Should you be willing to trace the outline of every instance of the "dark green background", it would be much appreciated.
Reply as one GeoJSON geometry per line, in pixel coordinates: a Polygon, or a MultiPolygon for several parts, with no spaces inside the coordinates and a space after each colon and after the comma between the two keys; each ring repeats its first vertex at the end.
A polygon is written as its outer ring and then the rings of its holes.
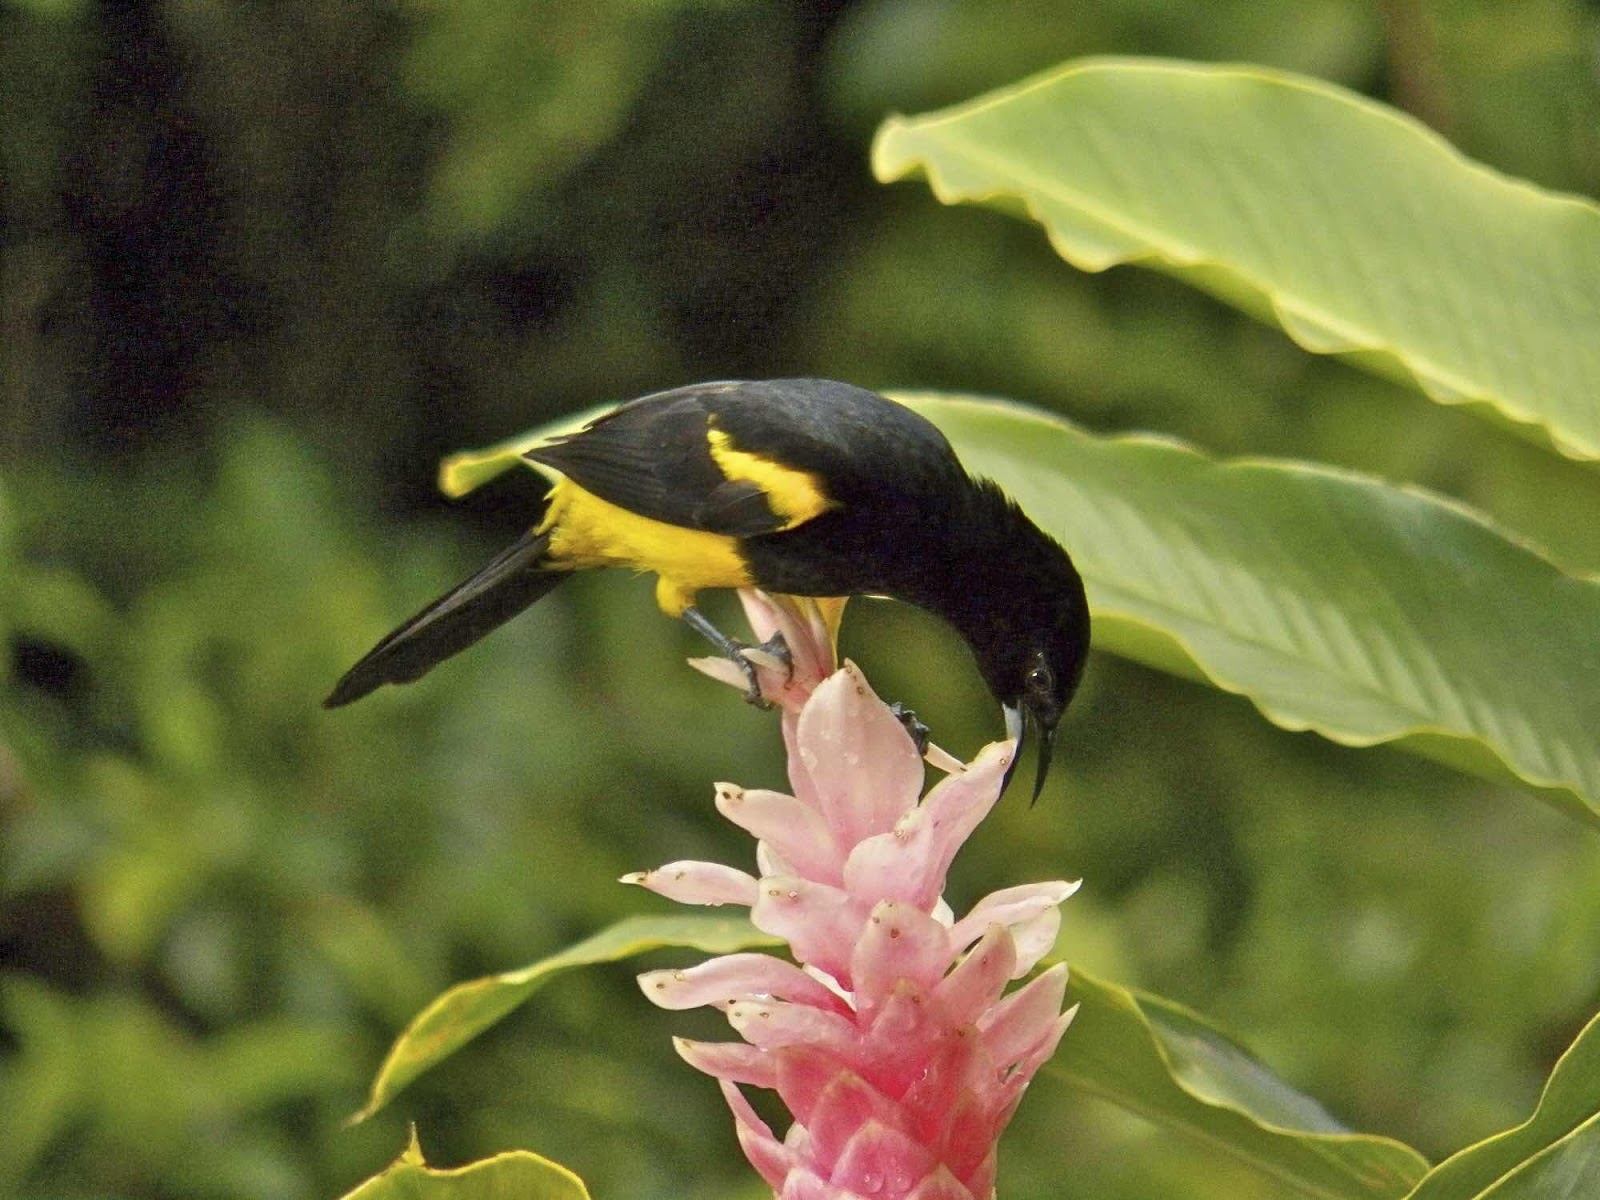
{"type": "MultiPolygon", "coordinates": [[[[1103,430],[1159,428],[1221,452],[1310,456],[1436,487],[1484,507],[1576,569],[1600,570],[1593,474],[1292,344],[1168,280],[1127,269],[1085,278],[1056,261],[1037,230],[988,212],[940,209],[921,186],[876,187],[865,164],[877,120],[958,100],[1082,53],[1155,54],[1268,63],[1325,77],[1407,108],[1481,160],[1552,187],[1600,193],[1600,6],[1551,0],[1245,3],[886,0],[824,4],[467,0],[404,4],[0,0],[0,630],[8,642],[0,763],[0,1194],[59,1197],[314,1197],[338,1194],[398,1152],[409,1119],[438,1163],[524,1146],[567,1162],[604,1198],[757,1196],[713,1084],[676,1062],[671,1033],[717,1036],[716,1018],[654,1011],[619,967],[565,978],[359,1130],[342,1128],[398,1026],[450,982],[539,958],[654,900],[613,883],[622,872],[685,856],[748,861],[748,846],[712,818],[711,783],[781,784],[775,723],[680,665],[694,637],[655,615],[648,584],[617,575],[584,578],[424,683],[330,715],[316,705],[337,674],[382,632],[488,555],[537,511],[537,481],[509,478],[454,506],[432,491],[436,460],[576,409],[702,378],[803,374],[1014,395],[1103,430]]],[[[1357,1128],[1404,1138],[1435,1157],[1525,1116],[1550,1063],[1600,1001],[1600,852],[1595,839],[1530,799],[1388,751],[1352,751],[1270,729],[1241,701],[1099,657],[1060,739],[1058,775],[1036,809],[1011,796],[956,866],[952,902],[1033,878],[1084,876],[1061,941],[1069,959],[1205,1010],[1357,1128]]],[[[1041,1080],[1005,1144],[1006,1197],[1277,1196],[1270,1182],[1041,1080]]],[[[882,693],[913,704],[944,745],[967,755],[1001,730],[960,644],[928,617],[882,604],[858,605],[845,641],[882,693]]]]}

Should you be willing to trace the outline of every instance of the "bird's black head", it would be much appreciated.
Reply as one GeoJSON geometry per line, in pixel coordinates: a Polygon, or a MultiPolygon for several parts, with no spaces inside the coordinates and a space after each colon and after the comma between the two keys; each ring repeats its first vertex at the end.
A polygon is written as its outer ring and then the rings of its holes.
{"type": "Polygon", "coordinates": [[[1089,644],[1089,624],[1080,592],[1070,611],[1064,606],[1053,624],[1036,626],[1021,643],[1025,652],[1019,665],[1013,665],[1013,680],[1020,671],[1020,685],[1014,683],[1015,696],[1002,698],[1008,734],[1018,740],[1018,758],[1029,724],[1038,734],[1036,781],[1032,797],[1036,802],[1048,774],[1056,729],[1080,682],[1089,644]]]}
{"type": "Polygon", "coordinates": [[[1018,757],[1029,725],[1038,734],[1038,763],[1033,797],[1036,801],[1048,773],[1056,729],[1081,680],[1090,644],[1090,619],[1082,580],[1065,549],[1036,526],[992,484],[979,484],[988,518],[984,523],[993,535],[984,554],[975,558],[983,577],[971,581],[957,622],[976,655],[981,674],[1004,710],[1008,735],[1018,739],[1018,757]]]}

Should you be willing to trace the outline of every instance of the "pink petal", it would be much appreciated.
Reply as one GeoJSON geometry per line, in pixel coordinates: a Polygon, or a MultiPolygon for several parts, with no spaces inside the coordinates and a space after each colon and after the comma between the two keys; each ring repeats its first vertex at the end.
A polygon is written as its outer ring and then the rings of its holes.
{"type": "Polygon", "coordinates": [[[810,1170],[816,1166],[816,1157],[809,1133],[801,1122],[792,1121],[783,1141],[796,1165],[810,1170]]]}
{"type": "Polygon", "coordinates": [[[954,1125],[978,1130],[975,1136],[986,1137],[985,1110],[973,1097],[970,1084],[975,1073],[990,1066],[992,1062],[982,1050],[981,1039],[976,1029],[969,1026],[944,1032],[931,1046],[923,1067],[900,1098],[900,1102],[912,1119],[907,1131],[934,1150],[943,1161],[952,1162],[951,1156],[940,1148],[948,1138],[954,1125]]]}
{"type": "Polygon", "coordinates": [[[1025,1086],[1036,1072],[1054,1053],[1076,1014],[1079,1006],[1074,1005],[1056,1019],[1036,1042],[1026,1048],[1017,1058],[1006,1081],[1007,1089],[1025,1086]]]}
{"type": "Polygon", "coordinates": [[[946,775],[959,775],[967,769],[963,762],[936,744],[930,742],[924,754],[924,759],[927,763],[946,775]]]}
{"type": "Polygon", "coordinates": [[[690,667],[715,680],[743,690],[747,685],[747,680],[742,670],[728,658],[720,656],[691,657],[686,661],[690,667]]]}
{"type": "Polygon", "coordinates": [[[799,757],[813,793],[796,790],[801,799],[815,803],[843,843],[850,845],[874,834],[891,830],[898,819],[918,802],[924,775],[922,761],[903,725],[871,690],[855,664],[848,662],[819,686],[799,717],[797,735],[799,757]]]}
{"type": "Polygon", "coordinates": [[[776,1065],[773,1056],[751,1045],[740,1042],[704,1042],[674,1037],[674,1049],[685,1062],[704,1073],[724,1081],[769,1089],[776,1086],[776,1065]]]}
{"type": "MultiPolygon", "coordinates": [[[[782,706],[786,712],[799,711],[821,680],[832,672],[834,655],[829,629],[816,600],[768,596],[751,589],[742,589],[740,595],[757,642],[765,642],[781,631],[791,654],[789,667],[756,646],[749,647],[743,656],[756,668],[757,682],[763,697],[782,706]]],[[[748,686],[743,668],[723,656],[689,659],[690,665],[708,676],[743,690],[748,686]]]]}
{"type": "Polygon", "coordinates": [[[787,1107],[801,1125],[808,1125],[813,1110],[824,1089],[841,1073],[850,1071],[849,1066],[839,1058],[814,1046],[796,1045],[782,1048],[770,1054],[775,1066],[776,1088],[787,1107]]]}
{"type": "Polygon", "coordinates": [[[816,809],[789,795],[760,789],[743,789],[731,784],[717,784],[716,807],[727,819],[757,838],[789,865],[791,871],[818,882],[837,885],[841,880],[842,852],[826,821],[816,809]]]}
{"type": "Polygon", "coordinates": [[[819,967],[848,987],[851,954],[866,915],[861,906],[855,905],[841,889],[792,876],[775,876],[762,879],[751,912],[752,923],[760,930],[787,941],[796,959],[819,967]]]}
{"type": "MultiPolygon", "coordinates": [[[[925,1108],[931,1101],[923,1089],[942,1088],[946,1094],[945,1105],[952,1110],[971,1101],[973,1117],[963,1109],[962,1120],[978,1120],[979,1125],[987,1129],[988,1115],[996,1111],[1002,1101],[1003,1081],[1001,1066],[997,1064],[976,1027],[969,1024],[952,1031],[928,1060],[928,1070],[933,1078],[915,1081],[902,1101],[925,1108]]],[[[955,1136],[954,1128],[949,1128],[940,1136],[946,1138],[955,1136]]],[[[952,1164],[956,1161],[950,1154],[941,1152],[941,1157],[952,1164]]],[[[982,1134],[981,1128],[974,1136],[991,1137],[992,1133],[982,1134]]],[[[930,1145],[938,1144],[938,1139],[928,1138],[930,1145]]],[[[958,1177],[966,1178],[963,1170],[957,1170],[958,1177]]]]}
{"type": "Polygon", "coordinates": [[[637,980],[648,998],[660,1007],[678,1010],[707,1005],[723,1005],[736,1000],[773,996],[840,1012],[848,1011],[847,1006],[824,985],[792,964],[766,954],[738,953],[712,958],[690,968],[658,970],[641,974],[637,980]]]}
{"type": "MultiPolygon", "coordinates": [[[[793,674],[782,666],[780,660],[754,647],[749,647],[742,654],[755,668],[757,684],[764,699],[789,708],[797,708],[803,704],[809,693],[809,689],[796,686],[793,674]]],[[[727,657],[707,656],[687,659],[688,665],[706,676],[744,691],[748,686],[748,680],[742,668],[727,657]]]]}
{"type": "Polygon", "coordinates": [[[932,918],[909,904],[886,900],[874,906],[857,940],[849,963],[857,1008],[867,1015],[903,980],[911,981],[923,991],[931,991],[949,969],[951,953],[947,929],[932,918]]]}
{"type": "Polygon", "coordinates": [[[873,1016],[852,1056],[852,1064],[874,1087],[894,1098],[901,1098],[927,1067],[931,1052],[944,1030],[937,1020],[927,993],[912,983],[903,980],[888,997],[873,1016]]]}
{"type": "Polygon", "coordinates": [[[995,1194],[997,1155],[995,1146],[991,1146],[990,1151],[978,1166],[963,1176],[963,1180],[969,1191],[975,1196],[993,1199],[995,1194]]]}
{"type": "Polygon", "coordinates": [[[818,981],[838,998],[845,1000],[847,1004],[851,1002],[851,995],[834,978],[814,964],[806,963],[801,965],[803,971],[818,981]]]}
{"type": "Polygon", "coordinates": [[[927,1176],[910,1192],[906,1194],[905,1200],[976,1200],[975,1194],[962,1184],[948,1169],[941,1165],[931,1174],[927,1176]]]}
{"type": "Polygon", "coordinates": [[[799,710],[784,709],[780,719],[780,726],[785,748],[786,772],[794,795],[813,805],[816,794],[816,787],[800,749],[799,732],[799,710]]]}
{"type": "Polygon", "coordinates": [[[767,1183],[776,1190],[780,1187],[792,1164],[790,1152],[773,1135],[769,1127],[762,1121],[748,1101],[734,1084],[724,1081],[719,1085],[735,1120],[736,1135],[747,1158],[767,1183]]]}
{"type": "Polygon", "coordinates": [[[760,877],[789,876],[797,874],[793,867],[764,842],[758,842],[756,848],[757,865],[760,877]]]}
{"type": "Polygon", "coordinates": [[[777,1001],[738,1001],[726,1008],[728,1022],[746,1041],[764,1050],[774,1050],[794,1045],[811,1046],[847,1057],[856,1045],[857,1033],[854,1024],[847,1018],[807,1006],[777,1001]]]}
{"type": "Polygon", "coordinates": [[[966,916],[950,929],[951,946],[958,950],[977,940],[992,924],[1015,926],[1032,919],[1047,908],[1058,905],[1079,888],[1081,882],[1050,881],[1013,887],[992,893],[980,900],[966,916]]]}
{"type": "Polygon", "coordinates": [[[1011,976],[1015,979],[1024,977],[1037,965],[1040,960],[1054,949],[1061,925],[1061,910],[1057,907],[1049,907],[1031,918],[1011,926],[1010,931],[1016,947],[1017,961],[1011,976]]]}
{"type": "Polygon", "coordinates": [[[947,777],[932,789],[923,803],[900,818],[893,830],[862,841],[852,850],[844,871],[845,888],[862,899],[896,898],[905,900],[927,911],[935,904],[944,888],[946,875],[956,853],[998,799],[1013,742],[989,744],[965,772],[947,777]]]}
{"type": "Polygon", "coordinates": [[[986,745],[962,774],[948,776],[933,787],[918,810],[918,824],[927,828],[930,875],[940,881],[934,895],[943,891],[943,880],[956,853],[997,802],[1004,784],[1005,773],[1015,752],[1015,742],[1005,741],[986,745]]]}
{"type": "Polygon", "coordinates": [[[853,1134],[842,1150],[831,1173],[832,1182],[868,1196],[902,1197],[933,1172],[938,1165],[927,1150],[902,1132],[870,1119],[853,1134]]]}
{"type": "Polygon", "coordinates": [[[809,1169],[802,1168],[790,1171],[776,1200],[875,1200],[840,1188],[809,1169]]]}
{"type": "Polygon", "coordinates": [[[843,864],[842,885],[852,896],[869,905],[882,900],[901,900],[927,911],[931,907],[937,891],[929,897],[926,876],[912,840],[913,813],[901,819],[893,830],[868,837],[854,844],[843,864]]]}
{"type": "Polygon", "coordinates": [[[1042,1038],[1060,1015],[1067,977],[1066,964],[1058,964],[1003,999],[979,1019],[978,1026],[983,1035],[985,1045],[1002,1069],[1014,1064],[1028,1049],[1042,1038]]]}
{"type": "Polygon", "coordinates": [[[781,627],[783,616],[781,611],[782,599],[755,588],[747,588],[738,590],[738,597],[755,640],[759,642],[769,641],[781,627]]]}
{"type": "Polygon", "coordinates": [[[832,1175],[837,1161],[848,1149],[851,1140],[868,1122],[875,1122],[907,1134],[905,1118],[896,1105],[853,1072],[841,1069],[836,1066],[825,1081],[795,1079],[780,1066],[778,1088],[786,1103],[792,1091],[815,1089],[814,1099],[805,1116],[795,1113],[810,1135],[812,1160],[826,1173],[832,1175]]]}
{"type": "Polygon", "coordinates": [[[973,1173],[996,1152],[999,1127],[974,1092],[962,1091],[950,1105],[950,1118],[937,1145],[939,1157],[957,1177],[970,1183],[973,1173]]]}
{"type": "Polygon", "coordinates": [[[620,878],[620,882],[636,885],[682,903],[716,906],[724,904],[753,905],[758,899],[756,878],[744,872],[720,864],[692,861],[679,861],[648,871],[631,873],[620,878]]]}
{"type": "Polygon", "coordinates": [[[1016,950],[1012,937],[1004,927],[993,924],[967,955],[934,989],[934,999],[951,1026],[963,1026],[975,1021],[980,1013],[992,1006],[999,998],[1008,980],[1015,977],[1016,950]]]}
{"type": "Polygon", "coordinates": [[[833,644],[830,630],[817,600],[808,598],[771,596],[754,589],[741,589],[739,595],[752,629],[759,641],[769,640],[775,632],[781,632],[789,649],[793,668],[791,686],[806,696],[835,669],[833,644]]]}

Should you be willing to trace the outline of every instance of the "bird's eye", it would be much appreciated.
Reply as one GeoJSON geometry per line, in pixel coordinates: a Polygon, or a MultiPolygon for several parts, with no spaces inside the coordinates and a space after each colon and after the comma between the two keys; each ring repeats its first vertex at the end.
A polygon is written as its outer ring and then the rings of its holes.
{"type": "Polygon", "coordinates": [[[1036,661],[1028,669],[1025,676],[1025,685],[1029,693],[1047,695],[1053,690],[1053,675],[1048,665],[1042,661],[1036,661]]]}

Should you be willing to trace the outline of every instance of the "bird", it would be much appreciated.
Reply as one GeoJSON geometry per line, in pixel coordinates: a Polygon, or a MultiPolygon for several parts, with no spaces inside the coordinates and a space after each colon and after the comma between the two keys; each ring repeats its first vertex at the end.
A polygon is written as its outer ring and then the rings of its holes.
{"type": "Polygon", "coordinates": [[[385,636],[341,678],[323,703],[330,709],[352,703],[383,685],[414,681],[538,601],[577,570],[619,566],[656,575],[656,603],[667,616],[682,619],[745,670],[751,700],[760,700],[753,667],[741,653],[747,647],[719,631],[695,604],[701,590],[755,587],[772,594],[810,597],[887,596],[936,614],[965,641],[1019,751],[1028,725],[1039,734],[1034,801],[1049,772],[1056,730],[1081,680],[1090,643],[1090,616],[1082,579],[1065,547],[1035,524],[995,482],[967,472],[943,432],[919,413],[871,390],[832,379],[797,378],[699,383],[643,396],[525,452],[527,458],[557,473],[540,520],[477,572],[385,636]]]}

